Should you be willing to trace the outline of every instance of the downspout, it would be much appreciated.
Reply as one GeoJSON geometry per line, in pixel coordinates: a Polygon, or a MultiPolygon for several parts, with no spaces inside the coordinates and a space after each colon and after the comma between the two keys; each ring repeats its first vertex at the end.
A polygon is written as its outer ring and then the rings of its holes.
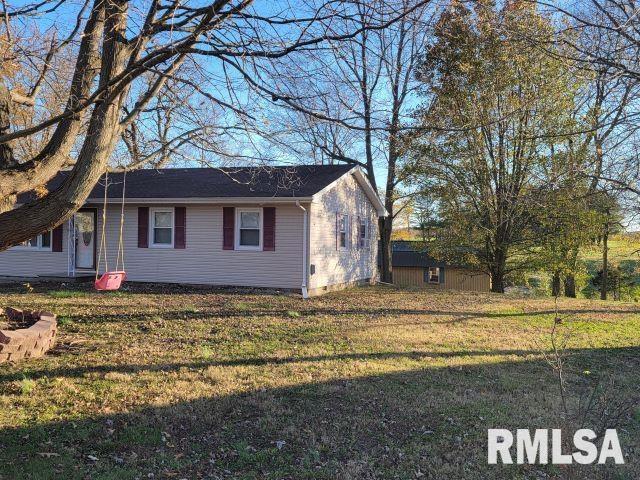
{"type": "Polygon", "coordinates": [[[308,291],[308,275],[307,258],[308,250],[307,246],[308,242],[308,213],[307,209],[302,206],[298,200],[297,200],[295,205],[303,211],[303,244],[302,267],[302,280],[301,289],[303,298],[305,299],[309,298],[308,291]]]}

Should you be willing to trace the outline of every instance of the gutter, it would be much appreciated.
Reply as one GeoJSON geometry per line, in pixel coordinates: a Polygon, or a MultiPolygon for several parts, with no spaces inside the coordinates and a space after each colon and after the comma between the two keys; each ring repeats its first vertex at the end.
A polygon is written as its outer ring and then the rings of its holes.
{"type": "Polygon", "coordinates": [[[296,206],[303,211],[303,236],[302,275],[302,281],[301,288],[303,299],[309,299],[308,290],[308,269],[307,265],[308,243],[308,210],[301,205],[299,200],[296,200],[296,206]]]}

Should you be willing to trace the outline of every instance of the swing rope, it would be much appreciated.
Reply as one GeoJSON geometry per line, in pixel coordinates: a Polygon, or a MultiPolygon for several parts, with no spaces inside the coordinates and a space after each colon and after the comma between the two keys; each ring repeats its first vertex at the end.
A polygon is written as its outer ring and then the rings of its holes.
{"type": "MultiPolygon", "coordinates": [[[[106,231],[108,188],[108,170],[105,170],[104,190],[104,194],[102,216],[102,223],[100,245],[97,266],[95,274],[95,279],[97,280],[99,276],[100,266],[103,256],[104,258],[105,272],[109,272],[108,263],[106,241],[106,231]]],[[[125,267],[124,260],[124,248],[123,231],[124,223],[125,201],[126,179],[127,170],[124,168],[123,181],[122,200],[119,233],[119,238],[116,262],[116,271],[120,271],[120,264],[123,271],[125,267]]]]}
{"type": "Polygon", "coordinates": [[[124,257],[123,227],[124,223],[125,199],[126,179],[127,171],[125,167],[123,177],[123,183],[121,205],[120,227],[119,236],[119,242],[116,263],[116,271],[125,270],[124,257]],[[122,267],[120,270],[119,266],[121,262],[122,267]]]}
{"type": "Polygon", "coordinates": [[[102,224],[100,245],[97,266],[95,274],[95,279],[97,280],[99,276],[100,264],[104,253],[105,272],[109,271],[108,266],[107,254],[106,249],[106,219],[107,199],[108,177],[108,170],[105,170],[104,191],[104,197],[102,215],[102,224]]]}

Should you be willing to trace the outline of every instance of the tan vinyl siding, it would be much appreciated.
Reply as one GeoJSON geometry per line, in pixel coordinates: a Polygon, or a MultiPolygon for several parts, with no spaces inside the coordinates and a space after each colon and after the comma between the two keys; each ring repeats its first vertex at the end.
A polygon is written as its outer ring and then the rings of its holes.
{"type": "MultiPolygon", "coordinates": [[[[299,289],[302,282],[302,230],[303,220],[302,211],[294,205],[276,205],[276,236],[275,251],[223,250],[222,205],[186,205],[186,249],[162,248],[137,248],[138,228],[138,207],[147,205],[130,204],[125,209],[124,241],[125,245],[125,268],[129,280],[134,281],[265,287],[299,289]]],[[[120,211],[119,205],[110,205],[107,210],[107,236],[109,267],[115,268],[120,211]]],[[[102,212],[99,206],[98,217],[98,230],[102,224],[102,212]]],[[[173,207],[173,205],[153,205],[153,207],[173,207]]]]}
{"type": "Polygon", "coordinates": [[[310,290],[332,285],[345,284],[367,279],[375,279],[377,275],[377,217],[375,208],[352,174],[344,176],[329,189],[318,196],[311,205],[310,220],[310,250],[309,257],[310,265],[315,265],[315,273],[310,275],[309,284],[310,290]],[[336,242],[336,214],[346,214],[350,216],[350,227],[347,249],[338,249],[336,242]],[[357,242],[357,220],[359,216],[369,218],[370,232],[369,248],[359,248],[357,242]]]}
{"type": "Polygon", "coordinates": [[[16,276],[20,277],[51,276],[66,276],[68,264],[68,251],[67,244],[68,234],[67,221],[63,226],[63,252],[55,252],[43,250],[31,250],[14,247],[0,253],[0,276],[16,276]]]}
{"type": "Polygon", "coordinates": [[[420,267],[393,267],[393,280],[395,285],[402,286],[409,286],[451,290],[486,292],[490,291],[490,277],[486,274],[479,272],[475,272],[468,270],[450,267],[445,267],[444,271],[445,275],[445,282],[442,284],[431,284],[424,281],[424,268],[420,267]]]}

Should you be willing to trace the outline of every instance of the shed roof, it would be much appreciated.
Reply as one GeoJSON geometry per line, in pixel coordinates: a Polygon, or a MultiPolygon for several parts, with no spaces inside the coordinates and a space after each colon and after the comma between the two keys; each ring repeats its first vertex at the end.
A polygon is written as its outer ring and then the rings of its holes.
{"type": "Polygon", "coordinates": [[[423,242],[415,241],[409,241],[401,240],[392,242],[392,267],[444,267],[448,265],[445,262],[439,261],[428,255],[426,247],[423,242]]]}

